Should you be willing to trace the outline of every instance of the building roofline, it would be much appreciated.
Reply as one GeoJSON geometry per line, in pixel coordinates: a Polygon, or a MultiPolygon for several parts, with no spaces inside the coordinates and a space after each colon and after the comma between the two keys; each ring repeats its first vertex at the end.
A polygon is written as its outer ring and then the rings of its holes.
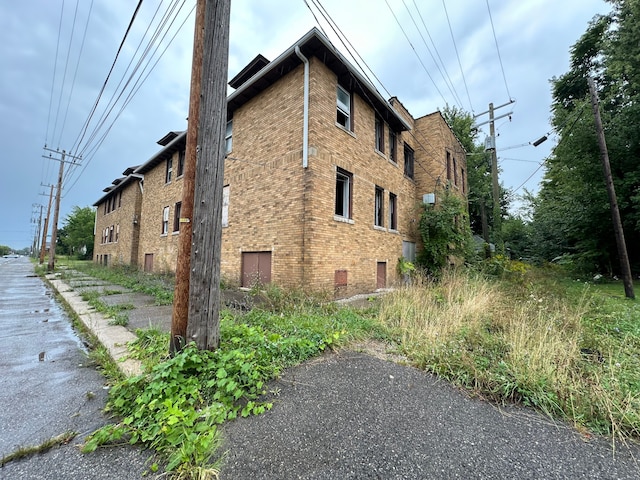
{"type": "Polygon", "coordinates": [[[295,51],[297,46],[307,58],[315,56],[328,66],[337,75],[339,80],[353,84],[354,90],[375,107],[383,115],[384,119],[397,130],[412,130],[408,123],[362,74],[331,44],[330,40],[314,27],[290,47],[248,79],[236,90],[227,97],[228,114],[230,118],[234,111],[270,85],[302,63],[295,51]],[[355,82],[349,81],[353,78],[355,82]]]}

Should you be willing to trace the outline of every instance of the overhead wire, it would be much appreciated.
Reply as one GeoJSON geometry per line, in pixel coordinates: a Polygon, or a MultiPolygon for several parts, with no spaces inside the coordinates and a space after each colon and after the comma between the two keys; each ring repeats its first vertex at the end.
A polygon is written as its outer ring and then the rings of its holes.
{"type": "MultiPolygon", "coordinates": [[[[355,58],[356,54],[373,74],[372,69],[368,66],[361,56],[348,40],[345,41],[342,37],[347,38],[325,8],[320,9],[316,3],[321,5],[320,0],[311,0],[324,18],[326,22],[330,25],[336,35],[353,58],[355,58]],[[336,33],[336,29],[341,32],[342,38],[341,36],[336,33]],[[351,51],[354,50],[355,54],[351,51]]],[[[438,181],[446,169],[446,165],[444,161],[440,160],[443,165],[443,170],[440,175],[435,176],[423,166],[420,162],[416,162],[425,172],[428,175],[436,181],[438,181]]],[[[431,150],[431,153],[437,161],[437,150],[424,135],[421,131],[418,131],[431,150]]],[[[413,131],[409,130],[408,132],[424,152],[427,153],[427,149],[423,143],[417,138],[413,131]]],[[[381,86],[388,96],[391,96],[388,90],[380,80],[376,77],[381,86]]],[[[363,70],[357,61],[358,66],[369,82],[373,87],[373,83],[363,70]]],[[[363,89],[363,92],[367,98],[368,102],[373,106],[374,104],[370,98],[366,94],[363,89]]],[[[303,0],[307,7],[311,10],[310,6],[306,0],[303,0]]],[[[358,83],[358,79],[352,74],[353,79],[358,83]]],[[[380,116],[380,112],[374,107],[375,112],[380,116]]],[[[317,22],[317,18],[312,10],[312,14],[317,22]]]]}
{"type": "Polygon", "coordinates": [[[186,15],[182,22],[177,29],[147,73],[144,78],[140,77],[134,86],[135,90],[131,90],[114,119],[109,126],[93,149],[86,152],[86,157],[83,162],[81,171],[71,185],[67,189],[67,191],[71,190],[95,156],[98,150],[106,138],[106,137],[117,120],[145,82],[157,65],[163,56],[195,9],[195,4],[186,15]]]}
{"type": "MultiPolygon", "coordinates": [[[[59,145],[65,128],[68,113],[72,98],[81,59],[84,48],[87,33],[92,11],[94,0],[91,0],[88,12],[82,39],[79,51],[73,78],[68,98],[67,107],[66,105],[65,113],[57,144],[59,145]]],[[[76,6],[76,12],[77,10],[78,3],[76,6]]]]}
{"type": "Polygon", "coordinates": [[[502,60],[500,51],[495,30],[489,3],[489,0],[486,0],[486,3],[492,30],[498,57],[505,86],[507,94],[510,100],[512,99],[509,89],[502,60]]]}
{"type": "Polygon", "coordinates": [[[446,6],[445,0],[442,0],[442,2],[444,9],[451,37],[456,55],[462,78],[465,88],[469,102],[471,112],[474,113],[473,105],[470,96],[468,87],[462,66],[453,31],[448,12],[446,6]]]}
{"type": "Polygon", "coordinates": [[[112,65],[100,90],[92,108],[84,124],[78,137],[74,143],[71,151],[82,143],[83,140],[92,118],[96,110],[100,100],[109,80],[110,76],[114,69],[118,58],[124,44],[133,24],[142,4],[143,0],[139,0],[134,12],[117,51],[112,65]]]}
{"type": "MultiPolygon", "coordinates": [[[[462,109],[462,103],[453,85],[446,69],[445,70],[444,74],[443,71],[426,41],[415,19],[405,1],[406,0],[402,0],[403,4],[417,31],[424,45],[431,57],[453,98],[455,103],[462,109]]],[[[428,29],[416,5],[414,0],[414,4],[422,22],[422,24],[432,42],[435,48],[435,44],[429,33],[428,29]]]]}
{"type": "MultiPolygon", "coordinates": [[[[69,63],[71,48],[73,44],[73,39],[75,31],[76,22],[79,4],[79,0],[76,0],[76,7],[74,13],[69,42],[66,58],[65,65],[60,88],[60,91],[54,124],[54,128],[52,136],[55,140],[55,135],[57,127],[59,115],[65,88],[67,71],[69,63]]],[[[59,144],[57,147],[59,148],[59,144]]]]}

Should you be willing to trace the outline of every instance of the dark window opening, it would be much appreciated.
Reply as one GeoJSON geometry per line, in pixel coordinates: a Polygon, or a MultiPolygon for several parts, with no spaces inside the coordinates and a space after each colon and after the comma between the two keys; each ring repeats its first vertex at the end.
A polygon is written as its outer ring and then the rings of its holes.
{"type": "Polygon", "coordinates": [[[383,227],[384,217],[383,199],[384,195],[384,189],[376,185],[375,189],[375,193],[374,208],[375,208],[374,215],[374,222],[375,226],[383,227]]]}
{"type": "Polygon", "coordinates": [[[174,211],[174,212],[173,232],[179,232],[180,228],[181,203],[182,202],[178,202],[175,204],[174,211]]]}
{"type": "Polygon", "coordinates": [[[389,195],[389,228],[392,230],[397,230],[397,196],[391,192],[389,195]]]}
{"type": "Polygon", "coordinates": [[[404,174],[410,178],[414,179],[414,150],[410,146],[405,143],[404,146],[404,174]]]}
{"type": "Polygon", "coordinates": [[[353,175],[349,172],[338,167],[337,169],[336,182],[335,214],[347,218],[352,218],[352,201],[353,179],[353,175]]]}
{"type": "Polygon", "coordinates": [[[375,118],[375,147],[379,152],[384,153],[384,122],[380,116],[376,115],[375,118]]]}

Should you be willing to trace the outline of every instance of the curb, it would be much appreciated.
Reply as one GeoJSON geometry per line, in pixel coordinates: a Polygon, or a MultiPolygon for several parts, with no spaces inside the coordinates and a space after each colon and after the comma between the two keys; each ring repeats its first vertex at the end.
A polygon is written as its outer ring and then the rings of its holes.
{"type": "Polygon", "coordinates": [[[110,320],[98,312],[85,301],[78,292],[74,291],[72,287],[58,278],[56,274],[49,274],[44,276],[53,288],[62,296],[84,325],[98,340],[107,350],[121,372],[128,377],[140,375],[143,371],[141,362],[127,357],[128,352],[127,343],[136,340],[136,336],[123,326],[110,324],[110,320]]]}

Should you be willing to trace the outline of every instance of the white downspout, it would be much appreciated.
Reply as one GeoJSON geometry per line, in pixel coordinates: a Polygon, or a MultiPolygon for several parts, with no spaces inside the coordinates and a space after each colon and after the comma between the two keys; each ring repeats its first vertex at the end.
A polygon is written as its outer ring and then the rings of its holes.
{"type": "Polygon", "coordinates": [[[299,46],[295,45],[295,52],[304,64],[304,89],[303,112],[303,162],[302,166],[306,169],[308,166],[308,146],[309,124],[309,61],[301,52],[299,46]]]}

